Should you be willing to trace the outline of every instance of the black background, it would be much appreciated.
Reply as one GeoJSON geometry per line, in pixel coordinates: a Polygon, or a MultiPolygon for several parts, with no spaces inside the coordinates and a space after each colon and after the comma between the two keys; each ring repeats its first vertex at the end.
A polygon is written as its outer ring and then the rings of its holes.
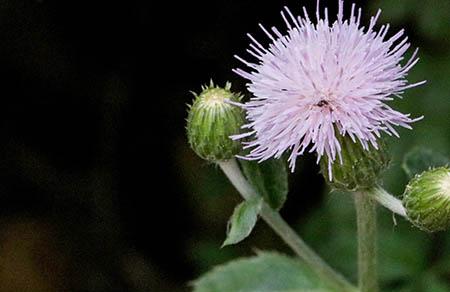
{"type": "MultiPolygon", "coordinates": [[[[198,276],[194,266],[185,255],[185,241],[194,234],[201,232],[191,219],[192,211],[184,205],[184,198],[191,195],[180,184],[181,168],[175,154],[185,141],[184,124],[186,105],[192,98],[188,90],[200,91],[200,86],[213,78],[219,85],[232,80],[234,90],[245,91],[245,82],[230,71],[240,64],[233,58],[234,54],[245,55],[248,40],[245,34],[251,31],[258,39],[267,40],[257,27],[258,22],[283,27],[279,12],[285,4],[298,12],[303,3],[313,12],[316,1],[252,1],[248,0],[186,1],[46,1],[5,0],[0,2],[0,155],[0,211],[4,225],[27,218],[50,226],[58,250],[62,250],[69,263],[64,271],[67,280],[61,286],[70,291],[132,291],[134,286],[124,276],[122,259],[131,249],[158,267],[161,278],[149,280],[150,291],[186,289],[186,282],[198,276]]],[[[287,206],[282,213],[289,220],[299,215],[298,205],[305,210],[319,202],[323,181],[316,171],[296,174],[310,193],[308,197],[290,196],[296,206],[295,212],[287,206]]],[[[316,169],[313,159],[309,159],[310,168],[316,169]]],[[[333,2],[330,8],[331,16],[336,9],[333,2]]]]}

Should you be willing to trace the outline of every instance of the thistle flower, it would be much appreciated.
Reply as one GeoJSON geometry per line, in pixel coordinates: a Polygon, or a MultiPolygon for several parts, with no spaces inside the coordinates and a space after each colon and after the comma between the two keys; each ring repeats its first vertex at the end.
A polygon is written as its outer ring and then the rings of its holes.
{"type": "Polygon", "coordinates": [[[411,129],[410,124],[420,119],[412,119],[409,114],[403,114],[391,108],[386,102],[392,100],[394,96],[401,97],[405,90],[425,83],[425,81],[409,84],[406,78],[408,72],[418,61],[416,49],[409,61],[402,65],[403,56],[410,46],[402,30],[387,39],[389,24],[382,26],[377,32],[374,28],[381,11],[371,18],[369,26],[365,28],[360,25],[361,9],[356,12],[353,3],[349,19],[344,19],[343,7],[344,3],[340,0],[337,18],[332,24],[329,19],[326,7],[322,17],[319,10],[319,1],[317,1],[316,23],[313,23],[303,6],[304,15],[295,17],[287,7],[280,13],[288,29],[285,35],[273,27],[271,32],[259,25],[272,42],[267,49],[248,33],[252,43],[247,51],[258,60],[253,63],[236,56],[239,60],[250,68],[249,72],[239,69],[234,70],[237,74],[249,80],[248,89],[254,96],[246,104],[240,105],[245,109],[248,122],[244,127],[249,132],[231,137],[236,140],[246,138],[245,147],[251,149],[250,154],[240,158],[263,161],[272,157],[278,158],[286,151],[290,151],[289,161],[291,170],[294,171],[296,158],[306,151],[317,153],[317,163],[326,154],[329,178],[332,179],[332,165],[338,157],[342,164],[342,146],[339,142],[338,135],[360,144],[368,152],[370,144],[378,150],[378,140],[382,132],[399,137],[394,125],[411,129]]]}

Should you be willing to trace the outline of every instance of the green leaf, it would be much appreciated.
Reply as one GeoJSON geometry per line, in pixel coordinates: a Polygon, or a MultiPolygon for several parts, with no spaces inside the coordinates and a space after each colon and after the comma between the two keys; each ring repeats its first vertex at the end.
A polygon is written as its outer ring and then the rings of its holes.
{"type": "Polygon", "coordinates": [[[442,154],[434,152],[430,149],[422,147],[416,147],[405,155],[402,167],[408,176],[411,178],[418,174],[422,173],[423,171],[427,170],[432,167],[438,167],[448,165],[450,164],[450,159],[442,154]]]}
{"type": "Polygon", "coordinates": [[[288,191],[288,175],[286,163],[286,160],[282,159],[271,159],[260,163],[253,161],[240,160],[241,167],[246,177],[256,190],[273,209],[278,210],[281,208],[286,200],[288,191]]]}
{"type": "Polygon", "coordinates": [[[194,288],[194,292],[329,292],[334,291],[328,283],[321,278],[305,265],[298,261],[280,254],[264,252],[254,257],[236,260],[215,268],[211,271],[207,273],[193,283],[194,288]]]}
{"type": "Polygon", "coordinates": [[[262,206],[263,200],[261,199],[254,200],[248,201],[243,202],[236,207],[230,219],[227,234],[227,238],[221,247],[228,245],[235,244],[241,241],[247,237],[251,232],[255,225],[260,211],[262,206]]]}

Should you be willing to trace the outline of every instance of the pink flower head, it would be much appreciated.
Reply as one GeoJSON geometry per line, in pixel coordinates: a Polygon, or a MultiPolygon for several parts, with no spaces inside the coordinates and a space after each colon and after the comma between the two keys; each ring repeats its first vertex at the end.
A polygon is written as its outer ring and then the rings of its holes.
{"type": "Polygon", "coordinates": [[[354,142],[358,142],[368,151],[370,145],[377,149],[377,140],[382,132],[399,137],[393,126],[400,126],[411,129],[410,124],[420,119],[412,119],[409,114],[404,114],[394,110],[386,104],[393,96],[400,97],[406,89],[422,85],[425,81],[409,84],[406,78],[408,71],[420,60],[416,57],[417,49],[405,65],[400,64],[404,54],[410,46],[402,30],[386,39],[390,24],[384,25],[377,31],[373,29],[381,11],[371,18],[369,26],[365,28],[360,25],[361,9],[355,10],[355,4],[352,5],[350,19],[343,19],[343,1],[339,0],[338,19],[331,24],[326,7],[322,17],[319,10],[319,1],[317,1],[316,23],[313,23],[303,6],[304,15],[295,17],[286,6],[281,14],[287,27],[287,33],[283,34],[273,27],[271,32],[259,25],[272,42],[267,49],[248,34],[252,42],[247,51],[258,60],[252,63],[235,56],[251,70],[234,69],[236,73],[249,80],[248,89],[254,96],[246,104],[240,105],[245,109],[249,123],[244,126],[249,132],[231,137],[236,140],[247,137],[250,141],[243,144],[252,151],[244,159],[263,161],[272,157],[279,158],[285,151],[290,150],[289,162],[291,170],[294,171],[296,158],[306,151],[317,153],[317,162],[326,154],[329,162],[329,176],[332,180],[331,166],[338,156],[342,162],[340,153],[341,147],[336,135],[348,135],[354,142]]]}

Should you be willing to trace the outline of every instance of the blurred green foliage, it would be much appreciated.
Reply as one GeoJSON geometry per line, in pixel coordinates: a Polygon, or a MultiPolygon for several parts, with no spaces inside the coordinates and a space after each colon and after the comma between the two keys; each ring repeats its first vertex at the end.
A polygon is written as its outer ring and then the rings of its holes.
{"type": "MultiPolygon", "coordinates": [[[[392,138],[387,140],[393,156],[393,161],[389,170],[385,173],[384,182],[387,190],[400,197],[408,180],[408,176],[402,168],[402,161],[405,153],[416,146],[426,146],[450,158],[450,1],[392,0],[371,1],[369,9],[370,14],[380,7],[383,11],[380,22],[392,24],[391,34],[405,26],[407,35],[411,37],[412,47],[420,46],[419,54],[421,59],[408,77],[411,83],[425,79],[429,82],[421,87],[410,90],[404,94],[404,98],[395,100],[391,104],[403,112],[409,112],[415,117],[423,115],[424,119],[416,123],[413,131],[400,129],[400,139],[392,138]]],[[[248,239],[236,246],[219,249],[225,237],[226,223],[234,207],[239,200],[239,196],[218,170],[194,157],[184,142],[183,151],[178,151],[183,178],[186,186],[192,195],[188,199],[195,214],[197,227],[202,229],[202,237],[192,238],[189,258],[196,263],[196,274],[199,275],[208,270],[214,265],[223,263],[238,256],[246,256],[254,254],[253,249],[275,249],[286,251],[285,247],[265,225],[260,223],[248,239]]],[[[428,234],[419,230],[402,218],[396,218],[388,211],[379,207],[379,249],[380,261],[379,272],[383,291],[417,292],[430,291],[435,292],[450,291],[450,232],[428,234]]],[[[290,222],[300,233],[307,242],[334,267],[341,271],[352,281],[356,281],[356,227],[354,210],[351,197],[343,193],[328,193],[328,189],[322,203],[310,214],[302,214],[290,222]]],[[[291,188],[290,195],[299,191],[291,188]]]]}

